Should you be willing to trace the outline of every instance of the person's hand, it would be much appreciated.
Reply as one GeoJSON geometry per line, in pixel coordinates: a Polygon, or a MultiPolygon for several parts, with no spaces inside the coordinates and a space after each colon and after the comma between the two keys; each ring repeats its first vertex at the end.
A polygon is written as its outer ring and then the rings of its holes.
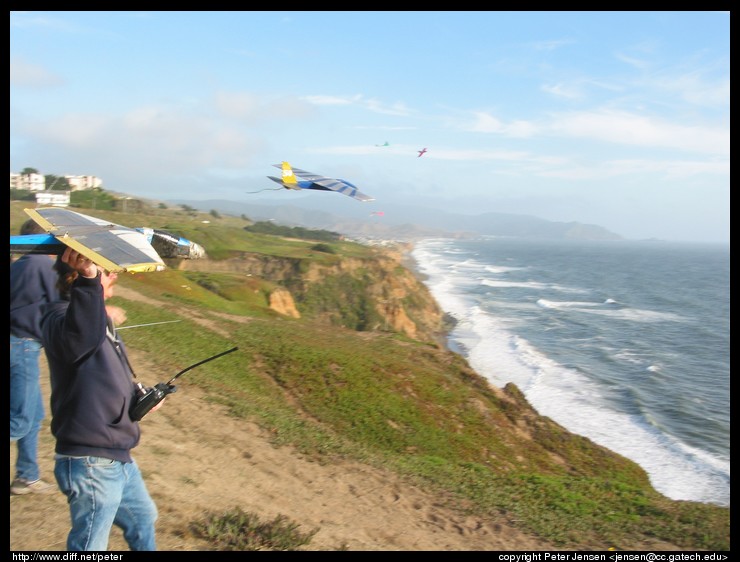
{"type": "Polygon", "coordinates": [[[61,261],[76,271],[82,276],[91,279],[96,277],[98,272],[98,267],[88,258],[70,247],[67,247],[61,257],[61,261]]]}
{"type": "Polygon", "coordinates": [[[106,305],[106,310],[107,314],[112,320],[115,326],[118,326],[122,324],[126,321],[127,317],[125,310],[120,307],[111,305],[106,305]]]}
{"type": "Polygon", "coordinates": [[[166,401],[166,397],[165,397],[158,403],[153,407],[151,409],[149,412],[150,413],[155,411],[161,408],[161,407],[164,403],[166,401]]]}

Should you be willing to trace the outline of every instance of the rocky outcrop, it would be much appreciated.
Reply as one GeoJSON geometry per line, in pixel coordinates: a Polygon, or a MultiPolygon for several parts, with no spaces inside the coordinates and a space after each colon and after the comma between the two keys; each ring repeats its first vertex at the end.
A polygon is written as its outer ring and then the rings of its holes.
{"type": "Polygon", "coordinates": [[[280,314],[295,318],[300,318],[300,314],[296,308],[291,293],[285,289],[281,288],[277,288],[271,292],[268,298],[270,308],[280,314]]]}

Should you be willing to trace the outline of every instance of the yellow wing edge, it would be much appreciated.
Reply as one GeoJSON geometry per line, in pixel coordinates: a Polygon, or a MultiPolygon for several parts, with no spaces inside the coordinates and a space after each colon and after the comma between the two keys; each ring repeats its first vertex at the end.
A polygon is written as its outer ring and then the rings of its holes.
{"type": "Polygon", "coordinates": [[[54,225],[47,220],[34,209],[26,208],[23,210],[38,224],[43,228],[48,231],[54,230],[54,225]]]}

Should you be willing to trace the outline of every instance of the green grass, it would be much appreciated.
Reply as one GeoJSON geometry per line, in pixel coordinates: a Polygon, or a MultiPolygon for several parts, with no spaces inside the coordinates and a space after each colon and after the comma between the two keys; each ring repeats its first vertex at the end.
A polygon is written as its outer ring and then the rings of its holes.
{"type": "MultiPolygon", "coordinates": [[[[122,331],[127,346],[147,353],[149,359],[172,376],[189,365],[238,345],[239,351],[189,371],[179,380],[185,388],[171,399],[178,400],[188,384],[200,385],[212,400],[226,405],[233,416],[256,422],[269,430],[276,444],[290,444],[319,463],[347,457],[390,469],[439,494],[440,500],[493,520],[504,519],[563,548],[601,550],[609,548],[630,549],[651,539],[669,542],[687,550],[730,550],[729,509],[705,504],[669,500],[653,490],[644,471],[632,462],[566,430],[533,411],[515,385],[493,390],[458,354],[390,331],[376,331],[362,284],[374,281],[360,269],[354,278],[337,274],[307,285],[296,277],[293,289],[303,318],[285,318],[268,309],[267,297],[278,281],[231,273],[169,270],[164,272],[121,277],[119,283],[165,304],[160,307],[114,297],[113,302],[127,309],[129,325],[174,320],[180,322],[122,331]]],[[[177,226],[179,234],[205,244],[208,253],[226,256],[255,251],[267,260],[295,260],[296,276],[305,262],[329,263],[349,257],[371,259],[376,251],[346,242],[330,243],[336,254],[312,251],[313,241],[284,239],[243,231],[244,219],[168,211],[162,223],[177,226]]],[[[131,217],[113,213],[107,219],[120,224],[146,224],[147,214],[131,217]]],[[[11,204],[11,234],[26,216],[11,204]]],[[[257,523],[246,514],[236,514],[250,528],[257,523]]],[[[419,295],[406,299],[425,303],[419,295]]],[[[413,316],[415,302],[407,302],[413,316]]]]}
{"type": "Polygon", "coordinates": [[[290,520],[285,515],[279,515],[268,521],[262,521],[257,513],[243,511],[239,506],[223,513],[208,513],[203,521],[193,523],[192,528],[195,534],[209,541],[218,551],[295,551],[310,543],[318,529],[314,529],[308,532],[300,532],[299,524],[290,520]]]}
{"type": "MultiPolygon", "coordinates": [[[[566,548],[586,547],[603,549],[634,544],[638,537],[660,539],[688,549],[729,550],[729,510],[713,506],[668,500],[653,490],[639,466],[568,432],[545,418],[534,418],[530,428],[535,440],[516,438],[511,418],[519,420],[531,413],[517,405],[517,393],[508,401],[489,389],[459,356],[392,334],[366,334],[361,340],[351,331],[311,322],[287,322],[254,318],[246,323],[223,321],[231,336],[225,339],[188,321],[170,325],[154,339],[147,328],[126,332],[127,344],[150,352],[154,361],[170,366],[171,373],[238,344],[240,351],[199,367],[182,376],[205,389],[213,400],[228,406],[233,416],[253,420],[269,430],[276,444],[291,444],[319,462],[331,462],[332,458],[350,457],[397,471],[448,498],[450,505],[459,504],[477,514],[514,519],[519,527],[566,548]],[[565,463],[552,461],[556,453],[565,463]]],[[[159,311],[137,303],[125,302],[131,323],[158,321],[159,311]]]]}

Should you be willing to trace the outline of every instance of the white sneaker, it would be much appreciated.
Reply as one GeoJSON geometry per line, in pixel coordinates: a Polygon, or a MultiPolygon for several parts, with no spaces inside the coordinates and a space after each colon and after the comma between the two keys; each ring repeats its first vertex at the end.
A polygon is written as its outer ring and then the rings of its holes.
{"type": "Polygon", "coordinates": [[[23,495],[31,493],[38,494],[48,494],[52,493],[56,490],[55,486],[40,479],[30,482],[20,478],[16,478],[12,483],[10,489],[10,493],[13,495],[23,495]]]}

